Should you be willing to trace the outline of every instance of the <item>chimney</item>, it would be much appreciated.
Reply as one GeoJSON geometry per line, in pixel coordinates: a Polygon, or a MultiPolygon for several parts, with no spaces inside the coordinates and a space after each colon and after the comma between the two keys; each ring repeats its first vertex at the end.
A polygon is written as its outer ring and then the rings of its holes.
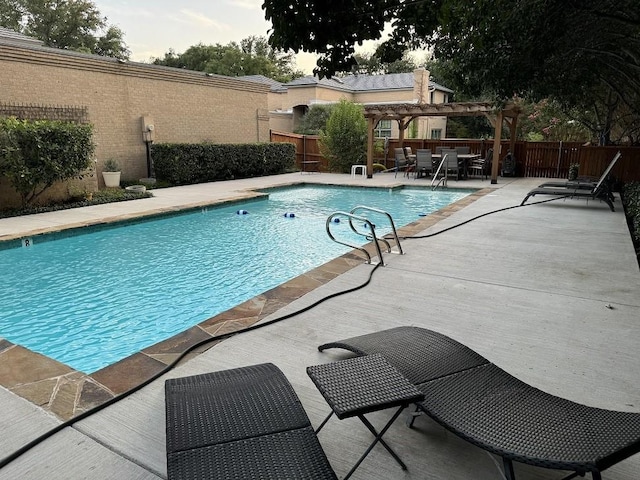
{"type": "Polygon", "coordinates": [[[423,67],[419,67],[413,71],[414,85],[414,97],[418,102],[420,104],[424,104],[429,103],[429,86],[430,72],[423,67]]]}

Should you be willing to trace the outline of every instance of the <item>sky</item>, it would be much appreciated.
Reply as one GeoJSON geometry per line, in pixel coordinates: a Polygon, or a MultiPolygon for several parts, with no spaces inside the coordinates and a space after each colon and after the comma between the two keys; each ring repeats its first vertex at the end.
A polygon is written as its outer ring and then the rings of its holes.
{"type": "MultiPolygon", "coordinates": [[[[131,52],[131,61],[148,62],[154,57],[163,57],[171,48],[177,53],[182,53],[188,48],[199,43],[225,45],[233,41],[237,42],[252,35],[267,37],[271,24],[265,20],[261,6],[264,0],[182,0],[178,1],[158,0],[151,2],[111,0],[93,0],[101,14],[107,18],[107,24],[119,27],[124,33],[124,39],[131,52]]],[[[296,69],[310,75],[315,65],[315,55],[308,53],[301,53],[296,56],[296,69]]]]}

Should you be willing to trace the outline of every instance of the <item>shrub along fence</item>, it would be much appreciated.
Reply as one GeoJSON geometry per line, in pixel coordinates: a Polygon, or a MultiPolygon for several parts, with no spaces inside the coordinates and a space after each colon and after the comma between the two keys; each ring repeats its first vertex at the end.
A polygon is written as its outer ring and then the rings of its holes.
{"type": "Polygon", "coordinates": [[[182,185],[280,174],[294,169],[295,149],[293,145],[285,143],[261,144],[152,144],[152,155],[156,178],[174,185],[182,185]]]}
{"type": "MultiPolygon", "coordinates": [[[[567,178],[570,165],[575,163],[579,164],[578,176],[599,177],[617,152],[621,150],[622,156],[613,171],[614,177],[623,182],[640,181],[640,147],[604,146],[588,146],[574,142],[533,142],[517,141],[513,152],[517,163],[516,175],[524,177],[567,178]]],[[[305,161],[317,161],[321,171],[328,171],[328,161],[320,154],[317,144],[318,136],[292,134],[280,132],[271,132],[271,142],[287,142],[296,146],[296,166],[301,170],[305,161]]],[[[405,139],[402,145],[411,147],[413,151],[424,148],[434,150],[439,146],[448,146],[452,147],[469,146],[472,152],[486,156],[488,149],[493,147],[493,139],[446,139],[440,140],[418,139],[405,139]]],[[[386,155],[376,156],[373,163],[381,163],[390,169],[394,166],[394,148],[399,146],[398,139],[390,139],[386,155]]],[[[510,148],[510,140],[503,140],[501,144],[500,161],[505,157],[510,148]]]]}

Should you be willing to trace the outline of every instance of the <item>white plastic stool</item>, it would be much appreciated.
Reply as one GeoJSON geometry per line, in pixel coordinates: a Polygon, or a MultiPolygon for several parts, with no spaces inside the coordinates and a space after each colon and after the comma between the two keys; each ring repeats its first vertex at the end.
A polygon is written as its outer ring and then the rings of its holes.
{"type": "Polygon", "coordinates": [[[363,177],[367,177],[367,166],[365,165],[352,165],[351,170],[351,177],[354,179],[359,172],[363,177]],[[360,172],[357,171],[360,170],[360,172]]]}

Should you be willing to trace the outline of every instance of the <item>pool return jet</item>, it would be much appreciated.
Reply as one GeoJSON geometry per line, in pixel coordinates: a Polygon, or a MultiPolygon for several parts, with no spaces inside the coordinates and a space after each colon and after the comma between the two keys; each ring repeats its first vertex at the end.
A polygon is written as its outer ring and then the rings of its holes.
{"type": "Polygon", "coordinates": [[[385,245],[387,253],[393,253],[404,254],[397,232],[394,221],[389,213],[376,208],[365,206],[356,206],[350,212],[336,211],[327,218],[326,225],[326,230],[329,237],[335,242],[352,248],[362,252],[367,259],[367,264],[378,264],[384,267],[384,261],[380,244],[381,242],[385,245]],[[340,240],[335,237],[331,230],[331,226],[339,223],[341,217],[347,218],[352,231],[358,235],[363,236],[370,242],[373,242],[379,261],[376,263],[372,262],[371,254],[364,247],[350,243],[344,240],[340,240]],[[397,251],[393,252],[391,245],[385,237],[377,237],[375,230],[376,226],[366,217],[356,214],[361,212],[371,212],[382,215],[388,220],[392,230],[392,237],[389,238],[396,242],[397,251]],[[365,227],[366,231],[362,231],[357,229],[354,220],[365,227]]]}

